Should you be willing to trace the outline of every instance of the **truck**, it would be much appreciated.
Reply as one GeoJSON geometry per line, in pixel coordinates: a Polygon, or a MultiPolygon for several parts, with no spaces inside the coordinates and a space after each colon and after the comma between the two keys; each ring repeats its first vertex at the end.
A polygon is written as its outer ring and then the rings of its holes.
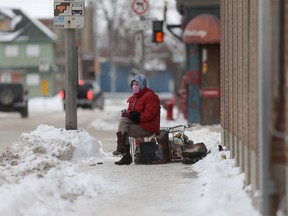
{"type": "Polygon", "coordinates": [[[28,116],[28,92],[24,87],[22,83],[7,83],[3,82],[5,83],[0,83],[0,111],[3,112],[19,112],[22,118],[27,118],[28,116]]]}

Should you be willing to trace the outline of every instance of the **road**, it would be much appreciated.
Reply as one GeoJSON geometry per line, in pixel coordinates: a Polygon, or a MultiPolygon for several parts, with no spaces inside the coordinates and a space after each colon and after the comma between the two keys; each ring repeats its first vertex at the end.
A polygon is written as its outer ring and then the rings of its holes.
{"type": "MultiPolygon", "coordinates": [[[[29,117],[26,119],[21,118],[18,113],[0,113],[0,138],[0,153],[7,147],[20,138],[21,134],[32,131],[36,129],[38,125],[42,124],[46,124],[58,128],[65,128],[65,111],[61,112],[35,112],[29,113],[29,117]]],[[[115,144],[116,140],[115,131],[98,131],[88,126],[95,119],[103,113],[99,110],[85,110],[79,109],[77,113],[77,118],[78,128],[83,128],[88,131],[90,135],[102,141],[106,145],[102,147],[106,151],[111,151],[115,148],[115,144]]]]}

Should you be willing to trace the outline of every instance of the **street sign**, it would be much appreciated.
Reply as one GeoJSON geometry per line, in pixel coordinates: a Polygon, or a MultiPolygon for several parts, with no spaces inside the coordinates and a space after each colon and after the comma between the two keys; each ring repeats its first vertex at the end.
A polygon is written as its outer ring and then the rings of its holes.
{"type": "Polygon", "coordinates": [[[54,0],[54,27],[56,28],[73,29],[84,28],[84,24],[85,6],[85,0],[54,0]]]}
{"type": "Polygon", "coordinates": [[[39,71],[42,72],[48,72],[50,68],[50,64],[48,59],[44,58],[41,58],[39,64],[39,71]]]}
{"type": "Polygon", "coordinates": [[[47,95],[48,91],[48,81],[46,80],[42,80],[41,84],[42,90],[42,95],[45,96],[47,95]]]}
{"type": "Polygon", "coordinates": [[[132,31],[139,31],[148,30],[152,28],[152,21],[150,20],[144,20],[138,21],[134,20],[136,21],[132,21],[130,25],[132,27],[130,28],[134,30],[132,31]]]}
{"type": "Polygon", "coordinates": [[[132,12],[137,15],[145,15],[148,11],[149,7],[149,3],[148,0],[132,0],[131,5],[132,12]]]}

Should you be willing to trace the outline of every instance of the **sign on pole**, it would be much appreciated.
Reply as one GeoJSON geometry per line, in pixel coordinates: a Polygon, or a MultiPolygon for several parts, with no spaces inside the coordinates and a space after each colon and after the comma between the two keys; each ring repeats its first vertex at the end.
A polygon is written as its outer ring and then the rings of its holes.
{"type": "Polygon", "coordinates": [[[57,28],[71,29],[84,28],[84,24],[85,6],[85,0],[54,0],[54,27],[57,28]]]}
{"type": "Polygon", "coordinates": [[[146,14],[147,13],[149,8],[149,4],[148,0],[132,0],[131,5],[131,9],[134,14],[139,15],[141,16],[146,14]]]}
{"type": "Polygon", "coordinates": [[[48,59],[44,58],[41,58],[39,64],[39,71],[42,72],[48,72],[50,68],[50,64],[48,59]]]}
{"type": "Polygon", "coordinates": [[[46,80],[42,80],[41,84],[42,90],[42,95],[45,96],[47,95],[48,91],[48,81],[46,80]]]}
{"type": "Polygon", "coordinates": [[[65,99],[66,127],[67,130],[77,130],[77,98],[78,66],[77,62],[78,56],[78,52],[75,43],[75,33],[76,29],[80,28],[84,28],[85,6],[85,0],[54,0],[54,27],[64,29],[65,33],[65,70],[66,80],[65,91],[66,95],[65,99]]]}
{"type": "Polygon", "coordinates": [[[152,29],[152,21],[150,20],[145,20],[137,21],[135,20],[131,22],[130,25],[131,29],[134,31],[141,31],[149,29],[152,29]]]}

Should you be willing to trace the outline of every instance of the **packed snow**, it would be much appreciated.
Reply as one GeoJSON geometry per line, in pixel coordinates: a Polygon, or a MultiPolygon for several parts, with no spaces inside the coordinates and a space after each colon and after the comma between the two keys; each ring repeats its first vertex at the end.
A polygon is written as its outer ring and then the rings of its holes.
{"type": "MultiPolygon", "coordinates": [[[[105,152],[101,141],[90,135],[85,129],[67,130],[47,125],[39,125],[35,130],[28,133],[23,133],[17,142],[12,143],[10,147],[6,149],[0,157],[0,215],[15,216],[96,215],[189,215],[200,216],[204,215],[223,216],[247,215],[256,216],[261,214],[252,206],[252,201],[248,194],[249,187],[244,187],[244,176],[235,165],[235,160],[230,158],[230,152],[226,150],[222,151],[217,150],[221,140],[220,126],[203,127],[198,125],[184,133],[195,142],[204,142],[210,152],[206,157],[194,164],[171,163],[158,165],[142,165],[132,164],[128,166],[117,166],[113,164],[120,157],[113,157],[111,152],[105,152]],[[123,199],[129,199],[121,206],[123,199]],[[179,174],[171,176],[172,172],[179,174]]],[[[96,129],[116,131],[120,105],[126,107],[125,100],[118,100],[106,98],[103,118],[98,118],[89,126],[96,129]]],[[[30,112],[37,111],[49,112],[62,111],[62,104],[58,96],[48,98],[36,98],[29,101],[30,112]],[[49,108],[44,104],[48,101],[54,105],[49,108]]],[[[188,123],[180,115],[175,121],[166,121],[165,109],[162,109],[161,118],[161,126],[169,127],[188,123]]],[[[176,108],[174,116],[178,115],[176,108]]]]}

